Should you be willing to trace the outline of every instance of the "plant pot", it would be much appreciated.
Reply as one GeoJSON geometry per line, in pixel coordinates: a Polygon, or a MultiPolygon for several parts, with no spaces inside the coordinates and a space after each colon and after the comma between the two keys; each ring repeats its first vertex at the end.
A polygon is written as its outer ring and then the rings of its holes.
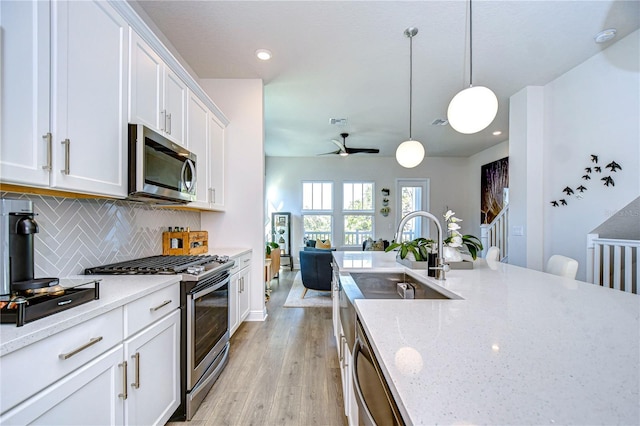
{"type": "Polygon", "coordinates": [[[463,261],[453,262],[447,262],[449,265],[450,269],[455,270],[453,269],[460,270],[465,270],[473,269],[473,262],[466,260],[461,260],[463,261]]]}
{"type": "Polygon", "coordinates": [[[397,262],[412,269],[428,269],[429,265],[429,262],[425,261],[418,261],[407,259],[409,258],[402,259],[398,256],[397,258],[396,256],[396,262],[397,262]]]}

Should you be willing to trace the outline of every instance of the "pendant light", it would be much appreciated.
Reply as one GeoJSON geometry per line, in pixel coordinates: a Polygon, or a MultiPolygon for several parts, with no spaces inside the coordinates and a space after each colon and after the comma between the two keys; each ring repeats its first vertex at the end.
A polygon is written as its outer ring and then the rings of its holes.
{"type": "Polygon", "coordinates": [[[469,75],[469,87],[456,94],[449,104],[447,116],[450,125],[457,131],[464,134],[471,134],[476,133],[484,129],[492,123],[497,113],[498,107],[498,101],[496,96],[491,90],[486,87],[480,86],[473,86],[472,81],[473,62],[472,25],[472,0],[469,0],[469,50],[470,54],[469,62],[470,66],[469,75]]]}
{"type": "Polygon", "coordinates": [[[422,144],[418,141],[412,140],[412,38],[418,33],[418,29],[414,27],[409,27],[404,31],[404,35],[410,39],[410,69],[409,90],[410,94],[409,117],[409,139],[401,143],[396,150],[396,158],[398,163],[405,168],[411,168],[415,167],[421,163],[425,155],[425,150],[422,144]]]}

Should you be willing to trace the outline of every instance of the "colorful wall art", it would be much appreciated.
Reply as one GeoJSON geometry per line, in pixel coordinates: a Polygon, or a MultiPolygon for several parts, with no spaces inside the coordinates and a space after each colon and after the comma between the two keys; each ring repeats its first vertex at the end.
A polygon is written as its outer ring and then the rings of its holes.
{"type": "Polygon", "coordinates": [[[509,182],[509,159],[507,157],[481,166],[481,224],[488,224],[492,222],[495,217],[499,214],[507,200],[504,200],[504,189],[508,188],[509,182]]]}

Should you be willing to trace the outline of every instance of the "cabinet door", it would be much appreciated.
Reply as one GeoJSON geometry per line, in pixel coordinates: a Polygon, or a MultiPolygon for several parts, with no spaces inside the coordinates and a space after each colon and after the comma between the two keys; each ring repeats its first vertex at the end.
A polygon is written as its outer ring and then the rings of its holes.
{"type": "Polygon", "coordinates": [[[136,425],[164,425],[180,404],[180,373],[179,352],[180,338],[180,310],[175,310],[171,314],[129,339],[125,341],[125,358],[128,364],[128,390],[127,409],[125,413],[125,424],[136,425]]]}
{"type": "Polygon", "coordinates": [[[239,316],[239,312],[238,308],[239,300],[240,276],[242,274],[239,272],[234,274],[230,276],[229,291],[229,327],[230,335],[231,337],[238,327],[240,323],[239,316]]]}
{"type": "Polygon", "coordinates": [[[165,66],[164,69],[164,87],[165,135],[170,139],[177,143],[184,145],[186,141],[185,134],[187,89],[185,83],[174,73],[165,66]]]}
{"type": "Polygon", "coordinates": [[[0,423],[4,425],[23,425],[27,424],[46,425],[89,425],[102,424],[119,425],[123,424],[124,413],[123,390],[123,350],[121,344],[67,376],[3,415],[0,419],[0,423]]]}
{"type": "Polygon", "coordinates": [[[0,5],[0,25],[2,29],[1,69],[2,73],[0,131],[0,179],[4,182],[42,186],[49,186],[49,164],[47,157],[49,124],[49,97],[50,93],[49,72],[50,7],[48,2],[2,1],[0,5]]]}
{"type": "Polygon", "coordinates": [[[209,146],[210,152],[209,156],[210,166],[210,190],[211,206],[213,209],[220,210],[224,209],[225,199],[225,145],[225,130],[223,125],[216,119],[214,114],[210,112],[209,125],[209,146]]]}
{"type": "Polygon", "coordinates": [[[54,168],[51,177],[51,186],[70,190],[124,197],[126,193],[125,154],[127,131],[126,111],[128,28],[126,21],[105,1],[60,1],[52,3],[52,60],[54,144],[57,153],[54,157],[54,168]]]}
{"type": "Polygon", "coordinates": [[[130,30],[129,97],[129,123],[143,124],[159,132],[164,132],[164,122],[160,122],[161,113],[163,109],[162,100],[162,84],[164,64],[162,60],[142,38],[132,30],[130,30]]]}
{"type": "Polygon", "coordinates": [[[238,309],[239,323],[241,323],[249,314],[251,280],[250,282],[251,273],[250,275],[251,269],[250,267],[245,267],[240,273],[240,284],[238,302],[238,309]]]}
{"type": "Polygon", "coordinates": [[[207,128],[208,124],[208,110],[204,104],[198,99],[196,95],[189,91],[188,94],[188,110],[187,143],[188,149],[197,155],[196,170],[197,170],[196,191],[196,201],[190,204],[190,206],[196,206],[205,208],[209,207],[210,198],[209,171],[209,155],[207,128]]]}

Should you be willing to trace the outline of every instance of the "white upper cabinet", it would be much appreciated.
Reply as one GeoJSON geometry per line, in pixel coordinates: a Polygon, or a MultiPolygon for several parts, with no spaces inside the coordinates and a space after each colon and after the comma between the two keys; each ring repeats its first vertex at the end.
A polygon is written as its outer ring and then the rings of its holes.
{"type": "Polygon", "coordinates": [[[224,210],[225,204],[225,127],[216,117],[211,111],[209,117],[209,147],[210,191],[210,207],[214,210],[224,210]]]}
{"type": "Polygon", "coordinates": [[[127,97],[128,23],[104,1],[59,1],[52,3],[52,74],[53,90],[52,103],[53,145],[55,149],[51,179],[51,187],[125,197],[127,183],[125,154],[127,141],[126,101],[127,97]]]}
{"type": "Polygon", "coordinates": [[[131,29],[129,84],[129,123],[144,124],[177,143],[184,145],[186,140],[187,87],[185,83],[169,68],[155,51],[137,34],[131,29]]]}
{"type": "Polygon", "coordinates": [[[209,113],[206,107],[195,94],[189,91],[188,96],[188,120],[187,133],[188,149],[197,155],[196,164],[197,175],[196,184],[196,201],[191,203],[190,206],[197,207],[206,208],[210,207],[209,200],[209,156],[208,137],[207,130],[209,113]]]}
{"type": "Polygon", "coordinates": [[[126,97],[127,23],[107,2],[86,1],[26,2],[9,1],[0,5],[3,34],[2,71],[2,110],[1,181],[23,185],[51,187],[70,191],[122,197],[126,194],[125,154],[126,142],[126,97]]]}
{"type": "Polygon", "coordinates": [[[0,121],[0,178],[5,182],[27,185],[49,186],[49,163],[47,159],[48,140],[50,136],[49,111],[49,33],[50,17],[49,2],[15,1],[1,1],[0,6],[0,23],[2,30],[1,68],[2,82],[0,93],[2,103],[0,121]]]}

